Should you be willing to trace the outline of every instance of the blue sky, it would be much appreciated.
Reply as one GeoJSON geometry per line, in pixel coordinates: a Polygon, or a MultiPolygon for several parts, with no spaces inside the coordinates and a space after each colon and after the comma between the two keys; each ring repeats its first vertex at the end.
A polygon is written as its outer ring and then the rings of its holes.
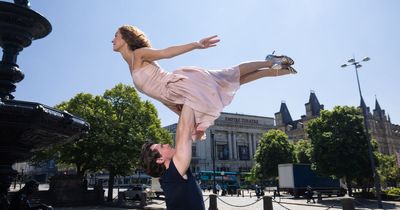
{"type": "MultiPolygon", "coordinates": [[[[274,113],[278,112],[283,99],[286,103],[294,120],[305,114],[304,104],[308,102],[310,91],[314,90],[320,102],[329,110],[338,105],[358,106],[360,102],[354,68],[350,67],[343,69],[339,66],[354,56],[358,59],[368,56],[372,59],[365,63],[359,72],[362,91],[367,105],[374,109],[376,96],[382,108],[390,115],[393,123],[400,124],[399,81],[400,32],[399,15],[400,1],[392,0],[375,1],[371,0],[281,0],[277,1],[261,0],[204,0],[200,1],[178,0],[112,0],[87,0],[83,1],[63,0],[31,0],[31,8],[45,16],[52,24],[53,30],[47,37],[33,42],[31,46],[21,52],[17,61],[26,78],[17,84],[16,99],[40,102],[52,106],[67,100],[82,92],[98,95],[120,83],[133,84],[126,64],[118,53],[113,52],[111,41],[117,28],[123,24],[132,24],[137,26],[147,33],[155,48],[163,48],[173,45],[196,41],[207,36],[217,34],[222,39],[217,47],[205,50],[198,50],[172,59],[159,61],[165,70],[170,71],[182,66],[192,65],[212,69],[229,67],[244,61],[262,59],[275,49],[277,54],[287,54],[294,59],[298,74],[276,78],[264,78],[241,87],[232,103],[223,111],[245,114],[274,117],[274,113]]],[[[143,100],[151,100],[158,110],[162,125],[168,125],[177,122],[177,116],[158,102],[141,94],[143,100]]]]}

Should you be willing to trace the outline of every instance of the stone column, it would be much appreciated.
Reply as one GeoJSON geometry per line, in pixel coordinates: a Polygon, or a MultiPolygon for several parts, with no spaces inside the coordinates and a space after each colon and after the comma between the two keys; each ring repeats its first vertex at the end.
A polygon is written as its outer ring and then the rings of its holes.
{"type": "Polygon", "coordinates": [[[229,160],[232,160],[233,158],[233,150],[232,145],[233,141],[232,132],[228,131],[228,140],[229,156],[229,160]]]}
{"type": "Polygon", "coordinates": [[[248,139],[249,155],[250,160],[251,158],[252,157],[254,153],[253,146],[253,140],[254,134],[252,133],[248,133],[248,139]]]}
{"type": "Polygon", "coordinates": [[[233,159],[236,160],[237,160],[237,146],[236,133],[234,132],[232,132],[232,135],[233,139],[232,137],[233,143],[233,159]]]}

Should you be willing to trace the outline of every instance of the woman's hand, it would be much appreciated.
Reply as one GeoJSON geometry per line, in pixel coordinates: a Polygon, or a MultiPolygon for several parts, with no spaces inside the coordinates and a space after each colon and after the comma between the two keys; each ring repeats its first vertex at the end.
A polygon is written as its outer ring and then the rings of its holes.
{"type": "Polygon", "coordinates": [[[196,46],[200,49],[204,49],[212,47],[215,47],[216,45],[220,40],[217,35],[216,35],[202,39],[198,42],[197,43],[198,45],[196,46]]]}

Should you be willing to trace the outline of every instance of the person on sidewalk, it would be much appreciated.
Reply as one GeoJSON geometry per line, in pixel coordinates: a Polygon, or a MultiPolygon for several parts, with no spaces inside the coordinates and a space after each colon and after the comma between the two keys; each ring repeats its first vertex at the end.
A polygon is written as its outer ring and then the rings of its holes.
{"type": "Polygon", "coordinates": [[[307,203],[310,203],[312,199],[313,203],[315,203],[315,201],[313,197],[313,191],[311,187],[312,186],[307,186],[306,195],[307,199],[307,203]]]}

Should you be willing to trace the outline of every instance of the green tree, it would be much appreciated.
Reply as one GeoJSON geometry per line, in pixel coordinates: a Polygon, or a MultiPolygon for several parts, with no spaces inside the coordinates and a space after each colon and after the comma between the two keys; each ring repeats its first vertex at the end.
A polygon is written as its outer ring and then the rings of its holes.
{"type": "Polygon", "coordinates": [[[400,169],[397,165],[396,157],[393,155],[385,155],[377,152],[374,154],[376,154],[378,161],[378,165],[377,169],[378,173],[380,176],[381,180],[380,181],[384,184],[382,185],[396,186],[397,183],[400,179],[400,169]]]}
{"type": "Polygon", "coordinates": [[[161,123],[157,116],[157,112],[154,106],[148,101],[141,101],[138,94],[134,88],[123,84],[119,84],[110,90],[106,90],[103,96],[94,96],[82,93],[77,95],[69,101],[60,104],[56,107],[81,117],[91,124],[91,128],[88,134],[76,141],[66,144],[57,146],[50,149],[45,152],[38,153],[35,159],[37,163],[40,159],[53,157],[60,163],[76,165],[78,175],[82,177],[87,170],[95,171],[102,170],[107,170],[110,174],[108,186],[109,190],[108,199],[111,200],[112,196],[115,176],[128,174],[138,167],[140,151],[141,147],[145,141],[150,140],[155,142],[172,143],[172,137],[167,130],[161,128],[161,123]]]}
{"type": "Polygon", "coordinates": [[[295,155],[297,163],[306,163],[310,164],[311,163],[312,147],[311,142],[308,140],[301,140],[294,144],[294,147],[295,155]]]}
{"type": "Polygon", "coordinates": [[[294,157],[294,149],[292,144],[288,141],[288,137],[285,133],[280,130],[270,130],[261,137],[259,146],[256,151],[254,158],[256,162],[252,169],[252,174],[256,175],[257,179],[263,179],[276,178],[278,175],[278,164],[293,163],[294,157]]]}
{"type": "Polygon", "coordinates": [[[344,107],[337,106],[331,111],[325,110],[321,111],[320,117],[313,120],[308,124],[307,132],[313,146],[312,159],[315,161],[313,165],[319,174],[327,176],[333,176],[339,178],[345,178],[348,186],[350,197],[352,194],[351,183],[353,179],[366,177],[371,178],[372,176],[372,171],[370,165],[368,150],[367,139],[365,132],[364,133],[363,120],[360,110],[354,107],[342,106],[344,107]]]}
{"type": "Polygon", "coordinates": [[[109,125],[106,129],[107,139],[103,141],[102,154],[106,154],[103,159],[103,166],[110,174],[108,186],[109,186],[108,200],[112,199],[112,192],[115,176],[120,175],[126,175],[132,171],[138,165],[141,146],[145,141],[150,140],[157,142],[171,143],[172,139],[171,135],[164,129],[162,129],[160,121],[157,117],[157,112],[154,106],[149,102],[141,102],[135,88],[120,84],[112,89],[105,92],[103,97],[111,104],[112,109],[112,113],[108,121],[109,125]]]}

